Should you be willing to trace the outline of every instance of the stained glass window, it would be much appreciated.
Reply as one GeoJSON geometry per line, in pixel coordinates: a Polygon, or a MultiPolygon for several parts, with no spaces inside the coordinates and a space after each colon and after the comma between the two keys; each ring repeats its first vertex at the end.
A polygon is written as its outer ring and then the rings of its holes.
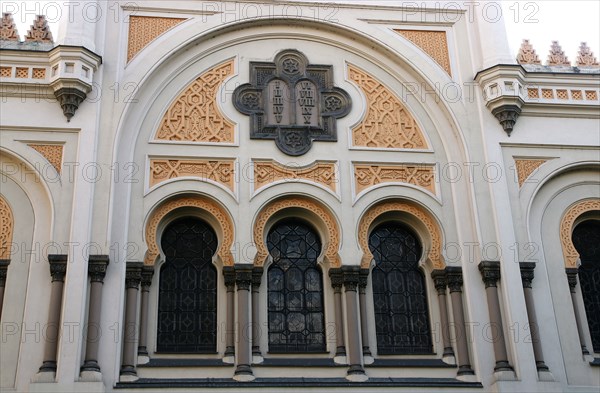
{"type": "Polygon", "coordinates": [[[296,221],[278,223],[270,232],[267,239],[267,245],[273,262],[268,271],[268,331],[269,351],[273,353],[278,352],[320,352],[325,350],[324,312],[323,299],[322,274],[316,262],[321,250],[321,244],[317,234],[306,224],[296,221]]]}
{"type": "Polygon", "coordinates": [[[577,226],[573,232],[572,240],[575,247],[580,255],[581,265],[579,269],[579,278],[587,319],[592,341],[592,346],[595,353],[600,353],[600,220],[589,220],[583,222],[577,226]]]}
{"type": "Polygon", "coordinates": [[[376,227],[369,236],[369,246],[375,261],[375,265],[372,271],[372,278],[373,298],[378,354],[382,355],[403,354],[432,354],[432,347],[426,290],[425,278],[418,265],[422,252],[422,248],[416,236],[412,231],[397,223],[386,223],[376,227]]]}
{"type": "Polygon", "coordinates": [[[212,257],[216,251],[218,240],[210,225],[196,218],[186,217],[175,221],[166,228],[161,240],[162,248],[167,258],[160,270],[158,316],[157,351],[162,352],[191,353],[216,353],[217,334],[217,272],[212,263],[212,257]]]}

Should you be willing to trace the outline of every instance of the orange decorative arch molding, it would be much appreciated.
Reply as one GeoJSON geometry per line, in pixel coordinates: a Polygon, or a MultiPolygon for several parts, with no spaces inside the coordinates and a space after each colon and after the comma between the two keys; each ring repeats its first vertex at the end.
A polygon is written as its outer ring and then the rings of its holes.
{"type": "Polygon", "coordinates": [[[579,254],[573,244],[572,239],[573,226],[577,218],[587,211],[600,210],[600,199],[594,199],[592,200],[585,200],[577,202],[568,209],[563,216],[560,226],[560,235],[562,248],[564,257],[564,261],[566,268],[577,268],[577,261],[579,258],[579,254]]]}
{"type": "Polygon", "coordinates": [[[234,239],[234,227],[232,219],[225,209],[215,202],[206,198],[198,197],[181,197],[166,202],[158,207],[151,215],[146,226],[145,238],[148,249],[144,261],[144,265],[154,265],[159,254],[158,226],[165,216],[176,209],[184,207],[191,207],[200,209],[209,213],[218,221],[222,235],[217,254],[221,259],[224,265],[231,266],[235,263],[231,250],[234,239]]]}
{"type": "Polygon", "coordinates": [[[11,246],[14,227],[14,223],[12,211],[8,203],[1,194],[0,196],[0,230],[1,228],[0,237],[0,259],[10,259],[11,246]]]}
{"type": "Polygon", "coordinates": [[[418,206],[405,202],[394,201],[392,202],[382,202],[370,208],[363,216],[360,221],[358,230],[359,244],[364,253],[361,262],[361,267],[366,268],[370,266],[373,256],[369,248],[368,243],[369,229],[376,218],[387,212],[404,212],[412,215],[424,224],[431,238],[431,247],[428,254],[428,258],[432,262],[434,269],[444,269],[446,265],[441,252],[441,230],[437,222],[428,211],[418,206]]]}
{"type": "Polygon", "coordinates": [[[329,236],[325,253],[325,255],[332,267],[337,267],[341,266],[341,261],[338,252],[340,244],[340,232],[336,221],[333,215],[329,210],[319,203],[310,199],[302,197],[290,197],[277,200],[269,204],[261,210],[254,225],[254,241],[257,251],[254,263],[257,266],[263,266],[268,256],[268,251],[264,239],[264,234],[267,222],[273,215],[282,210],[289,208],[301,208],[309,211],[319,216],[326,228],[329,236]]]}

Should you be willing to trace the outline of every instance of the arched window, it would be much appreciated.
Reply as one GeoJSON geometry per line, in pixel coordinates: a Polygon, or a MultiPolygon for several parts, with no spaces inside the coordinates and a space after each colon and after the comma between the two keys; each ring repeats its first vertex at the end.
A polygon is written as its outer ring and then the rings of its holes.
{"type": "Polygon", "coordinates": [[[595,352],[600,352],[600,220],[588,220],[577,225],[573,232],[572,238],[573,244],[580,255],[581,265],[579,269],[579,279],[588,323],[592,341],[592,346],[595,352]]]}
{"type": "Polygon", "coordinates": [[[268,271],[268,339],[270,352],[320,352],[325,350],[324,312],[322,274],[317,264],[317,259],[321,251],[321,244],[318,236],[313,229],[301,222],[295,221],[289,221],[276,224],[269,234],[267,240],[267,246],[273,262],[268,271]]]}
{"type": "Polygon", "coordinates": [[[425,281],[425,277],[419,267],[419,261],[422,255],[422,248],[416,236],[412,231],[397,223],[385,223],[372,230],[369,239],[369,246],[375,261],[375,265],[372,271],[372,286],[378,354],[383,355],[412,354],[432,354],[432,348],[425,281]]]}
{"type": "Polygon", "coordinates": [[[175,221],[166,228],[162,236],[161,245],[167,259],[160,270],[158,315],[157,352],[196,353],[216,353],[217,333],[217,272],[212,263],[212,258],[217,249],[218,241],[215,233],[208,224],[196,218],[186,217],[175,221]]]}

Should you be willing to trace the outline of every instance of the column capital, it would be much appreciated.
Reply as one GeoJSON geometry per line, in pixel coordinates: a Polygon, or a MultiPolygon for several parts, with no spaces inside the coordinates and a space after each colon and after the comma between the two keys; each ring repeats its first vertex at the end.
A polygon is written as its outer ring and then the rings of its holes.
{"type": "Polygon", "coordinates": [[[523,288],[532,288],[532,282],[534,278],[534,270],[536,266],[536,263],[532,262],[519,262],[519,264],[523,288]]]}
{"type": "Polygon", "coordinates": [[[330,268],[328,274],[330,278],[332,287],[333,288],[335,292],[340,292],[343,284],[343,276],[342,269],[340,268],[330,268]]]}
{"type": "Polygon", "coordinates": [[[238,290],[249,290],[252,283],[252,277],[253,265],[249,264],[235,264],[235,279],[237,286],[238,290]]]}
{"type": "Polygon", "coordinates": [[[356,293],[360,278],[360,266],[342,266],[343,278],[344,287],[346,292],[351,291],[355,291],[356,293]]]}
{"type": "Polygon", "coordinates": [[[368,284],[368,278],[370,273],[370,269],[366,268],[361,268],[359,274],[359,293],[364,294],[366,293],[366,288],[368,284]]]}
{"type": "Polygon", "coordinates": [[[462,276],[462,268],[459,266],[446,266],[445,271],[447,280],[447,284],[449,288],[451,293],[454,292],[462,292],[463,279],[462,276]]]}
{"type": "Polygon", "coordinates": [[[142,277],[143,262],[126,262],[126,270],[125,281],[127,289],[131,288],[138,289],[141,281],[142,277]]]}
{"type": "Polygon", "coordinates": [[[10,259],[0,259],[0,287],[4,287],[6,282],[7,272],[8,267],[10,264],[10,259]]]}
{"type": "Polygon", "coordinates": [[[52,282],[57,281],[64,282],[64,278],[66,274],[68,256],[63,254],[49,254],[48,259],[50,266],[50,273],[52,277],[52,282]]]}
{"type": "Polygon", "coordinates": [[[567,276],[568,283],[569,285],[570,291],[574,293],[577,285],[578,272],[578,268],[567,268],[565,269],[567,276]]]}
{"type": "Polygon", "coordinates": [[[142,289],[148,290],[152,284],[152,281],[154,273],[154,266],[146,265],[145,264],[142,268],[141,275],[141,283],[142,289]]]}
{"type": "Polygon", "coordinates": [[[222,270],[225,285],[228,290],[233,290],[235,285],[235,279],[236,275],[234,266],[224,266],[222,270]]]}
{"type": "Polygon", "coordinates": [[[482,276],[482,279],[485,284],[485,288],[492,287],[497,287],[497,282],[501,279],[500,266],[500,261],[481,261],[478,266],[480,272],[482,276]]]}
{"type": "Polygon", "coordinates": [[[446,293],[446,288],[448,285],[448,279],[446,271],[441,269],[436,269],[431,272],[431,276],[434,282],[434,285],[437,291],[438,295],[445,295],[446,293]]]}
{"type": "Polygon", "coordinates": [[[264,270],[265,269],[261,266],[254,266],[252,269],[252,288],[256,290],[260,287],[264,270]]]}
{"type": "Polygon", "coordinates": [[[92,282],[98,282],[103,283],[106,273],[107,267],[109,263],[109,255],[89,255],[88,260],[88,275],[92,282]]]}

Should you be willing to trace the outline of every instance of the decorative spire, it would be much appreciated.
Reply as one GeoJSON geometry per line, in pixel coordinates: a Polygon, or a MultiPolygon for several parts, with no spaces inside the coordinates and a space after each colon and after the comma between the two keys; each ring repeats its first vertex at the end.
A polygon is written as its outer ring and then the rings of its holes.
{"type": "Polygon", "coordinates": [[[542,64],[535,50],[528,40],[524,39],[518,53],[517,58],[517,62],[520,64],[542,64]]]}
{"type": "Polygon", "coordinates": [[[45,16],[41,15],[38,15],[31,26],[30,30],[25,38],[25,41],[30,42],[53,43],[53,38],[45,16]]]}
{"type": "Polygon", "coordinates": [[[577,66],[582,67],[595,67],[600,66],[600,64],[593,54],[590,48],[587,46],[586,42],[581,42],[576,62],[577,66]]]}
{"type": "Polygon", "coordinates": [[[571,64],[558,42],[559,41],[552,41],[552,43],[550,51],[547,62],[547,65],[554,66],[571,66],[571,64]]]}
{"type": "Polygon", "coordinates": [[[2,19],[0,21],[0,40],[13,41],[19,41],[19,37],[18,32],[11,13],[3,13],[2,19]]]}

